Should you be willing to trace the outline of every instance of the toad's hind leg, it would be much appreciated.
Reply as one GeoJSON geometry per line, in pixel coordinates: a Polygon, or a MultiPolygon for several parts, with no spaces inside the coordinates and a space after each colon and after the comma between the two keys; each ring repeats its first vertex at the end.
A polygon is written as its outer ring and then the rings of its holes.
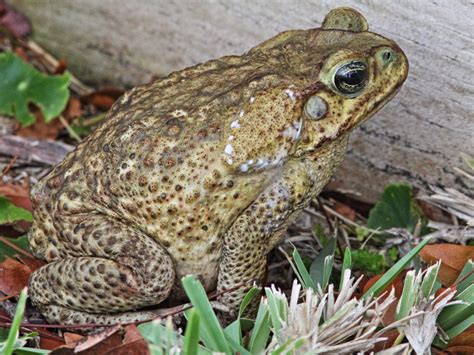
{"type": "Polygon", "coordinates": [[[70,238],[67,244],[72,248],[65,251],[58,248],[58,254],[63,257],[52,262],[35,271],[30,278],[29,291],[33,303],[50,323],[73,324],[90,323],[107,324],[149,319],[158,313],[150,311],[134,311],[139,308],[158,304],[167,298],[175,281],[175,270],[170,256],[157,242],[141,232],[104,216],[93,216],[75,226],[69,226],[73,233],[64,234],[64,238],[70,238]]]}

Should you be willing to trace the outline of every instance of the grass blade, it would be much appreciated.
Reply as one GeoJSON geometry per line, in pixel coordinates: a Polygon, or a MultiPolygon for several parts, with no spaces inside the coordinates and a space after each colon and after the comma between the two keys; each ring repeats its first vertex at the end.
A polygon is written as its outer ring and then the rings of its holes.
{"type": "Polygon", "coordinates": [[[468,260],[464,266],[456,281],[458,284],[457,289],[458,293],[459,293],[463,292],[466,288],[473,284],[474,284],[474,261],[472,260],[468,260]]]}
{"type": "MultiPolygon", "coordinates": [[[[325,290],[324,284],[324,280],[327,275],[326,262],[327,257],[334,256],[335,249],[336,243],[336,238],[334,237],[328,239],[326,244],[319,253],[313,261],[310,268],[310,272],[311,278],[315,286],[320,285],[322,290],[325,290]]],[[[332,264],[331,267],[332,270],[332,264]]]]}
{"type": "Polygon", "coordinates": [[[406,273],[402,294],[397,304],[395,318],[397,321],[409,315],[410,311],[414,304],[417,292],[416,287],[417,289],[416,282],[415,271],[413,270],[406,273]]]}
{"type": "Polygon", "coordinates": [[[329,280],[332,272],[333,266],[333,255],[330,255],[325,258],[324,262],[323,273],[323,277],[322,281],[321,288],[323,292],[325,291],[329,283],[329,280]]]}
{"type": "Polygon", "coordinates": [[[210,350],[222,352],[228,354],[232,354],[231,349],[225,337],[224,332],[213,310],[202,285],[194,276],[189,275],[182,278],[183,287],[192,304],[195,308],[199,316],[199,318],[205,320],[201,323],[202,329],[206,334],[208,339],[205,339],[210,343],[205,343],[210,350]]]}
{"type": "Polygon", "coordinates": [[[23,318],[27,296],[27,289],[25,288],[21,291],[20,295],[15,313],[3,351],[3,355],[9,355],[13,354],[15,344],[18,339],[21,322],[23,318]]]}
{"type": "Polygon", "coordinates": [[[350,269],[351,269],[352,265],[352,256],[351,249],[348,247],[346,247],[344,252],[344,256],[341,271],[340,282],[339,287],[339,291],[340,291],[343,285],[344,277],[345,270],[350,269]]]}
{"type": "Polygon", "coordinates": [[[184,343],[183,350],[185,354],[194,355],[198,355],[199,337],[199,332],[200,322],[199,315],[195,309],[192,309],[189,314],[189,317],[184,336],[184,343]]]}
{"type": "Polygon", "coordinates": [[[259,354],[263,352],[269,339],[270,331],[270,319],[269,308],[266,300],[262,300],[260,303],[255,322],[255,324],[252,330],[248,348],[252,354],[259,354]]]}
{"type": "Polygon", "coordinates": [[[292,254],[292,255],[296,265],[296,270],[294,270],[297,274],[298,275],[301,282],[305,288],[311,288],[316,291],[316,285],[313,281],[304,264],[299,253],[295,247],[292,254]]]}
{"type": "Polygon", "coordinates": [[[255,297],[260,293],[260,289],[256,287],[252,287],[246,294],[243,299],[240,306],[239,311],[239,318],[241,317],[245,310],[255,297]]]}
{"type": "Polygon", "coordinates": [[[422,293],[424,298],[427,299],[436,291],[435,287],[441,263],[439,262],[434,265],[429,267],[426,271],[421,287],[422,293]]]}
{"type": "Polygon", "coordinates": [[[367,298],[371,296],[378,296],[393,280],[400,273],[401,273],[410,262],[430,240],[430,238],[425,238],[424,240],[403,257],[396,263],[371,287],[367,291],[362,297],[367,298]]]}

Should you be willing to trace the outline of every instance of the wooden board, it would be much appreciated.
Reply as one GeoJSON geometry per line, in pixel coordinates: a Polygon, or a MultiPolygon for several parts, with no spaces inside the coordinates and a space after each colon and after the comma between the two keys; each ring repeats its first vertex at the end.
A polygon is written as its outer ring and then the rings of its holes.
{"type": "Polygon", "coordinates": [[[473,6],[469,1],[454,0],[438,1],[350,1],[251,1],[225,0],[203,1],[170,0],[166,1],[88,0],[37,1],[11,0],[12,4],[29,16],[34,26],[36,40],[57,56],[67,58],[71,70],[89,82],[109,82],[116,85],[131,85],[146,82],[153,76],[165,75],[171,71],[227,54],[240,54],[265,39],[285,29],[318,27],[326,13],[335,6],[351,5],[363,13],[369,21],[370,29],[397,41],[407,54],[411,67],[409,79],[398,96],[372,120],[355,132],[347,158],[330,186],[352,190],[365,200],[373,201],[386,183],[396,181],[406,181],[425,189],[430,183],[450,186],[472,194],[473,182],[457,174],[452,167],[462,166],[461,152],[474,156],[474,109],[473,6]]]}

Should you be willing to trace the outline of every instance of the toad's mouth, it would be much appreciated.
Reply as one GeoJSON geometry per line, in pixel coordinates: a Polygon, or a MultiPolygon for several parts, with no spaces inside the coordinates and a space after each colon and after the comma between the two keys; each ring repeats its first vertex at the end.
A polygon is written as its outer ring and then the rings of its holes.
{"type": "Polygon", "coordinates": [[[398,86],[387,95],[383,96],[378,100],[375,100],[371,107],[369,106],[366,114],[364,118],[361,120],[355,125],[356,127],[365,122],[382,109],[389,102],[397,95],[401,88],[401,82],[398,86]]]}

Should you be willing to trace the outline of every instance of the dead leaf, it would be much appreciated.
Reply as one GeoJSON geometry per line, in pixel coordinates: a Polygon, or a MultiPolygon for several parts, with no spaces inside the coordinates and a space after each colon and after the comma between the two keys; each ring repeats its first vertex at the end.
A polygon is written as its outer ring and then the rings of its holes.
{"type": "Polygon", "coordinates": [[[66,344],[68,345],[72,344],[76,344],[85,337],[81,335],[76,333],[65,332],[64,335],[64,339],[66,344]]]}
{"type": "Polygon", "coordinates": [[[149,355],[150,353],[147,343],[140,333],[135,325],[129,325],[124,328],[126,332],[122,344],[116,347],[111,349],[103,354],[124,355],[149,355]]]}
{"type": "MultiPolygon", "coordinates": [[[[40,347],[41,349],[52,350],[62,346],[66,344],[65,343],[56,339],[57,335],[44,329],[42,329],[40,335],[40,347]],[[51,338],[46,336],[46,334],[51,334],[52,336],[51,338]]],[[[33,331],[36,328],[32,328],[33,331]]]]}
{"type": "Polygon", "coordinates": [[[22,14],[9,6],[6,5],[4,1],[0,1],[0,25],[3,26],[16,37],[23,37],[28,35],[31,31],[31,26],[27,17],[22,14]]]}
{"type": "Polygon", "coordinates": [[[36,117],[36,121],[33,125],[26,127],[20,127],[16,132],[17,135],[25,137],[45,139],[51,139],[53,140],[57,138],[60,131],[64,128],[61,122],[57,118],[48,123],[45,122],[43,117],[39,110],[33,112],[36,117]]]}
{"type": "Polygon", "coordinates": [[[72,96],[69,100],[67,107],[64,114],[66,118],[71,119],[82,116],[82,107],[81,103],[79,99],[72,96]]]}
{"type": "Polygon", "coordinates": [[[28,282],[29,275],[31,274],[31,270],[25,265],[9,257],[7,257],[4,261],[0,263],[0,291],[4,293],[9,296],[13,296],[19,294],[23,288],[27,286],[28,282]]]}
{"type": "Polygon", "coordinates": [[[333,200],[334,206],[334,210],[339,213],[339,214],[352,221],[356,221],[356,211],[347,205],[335,200],[333,200]]]}
{"type": "Polygon", "coordinates": [[[470,326],[470,327],[460,334],[452,339],[449,343],[449,347],[456,346],[474,346],[474,325],[470,326]]]}
{"type": "Polygon", "coordinates": [[[386,338],[388,338],[384,341],[376,343],[372,351],[375,353],[379,352],[385,349],[392,347],[395,341],[399,335],[400,334],[398,330],[394,329],[388,331],[381,334],[380,336],[386,338]]]}
{"type": "Polygon", "coordinates": [[[16,256],[20,261],[28,267],[31,271],[32,272],[47,264],[43,260],[36,258],[29,257],[20,255],[19,255],[17,256],[16,256]]]}
{"type": "Polygon", "coordinates": [[[122,95],[124,91],[120,89],[114,88],[104,88],[93,93],[89,95],[82,97],[82,100],[87,103],[91,104],[98,108],[102,110],[108,110],[118,98],[122,95]]]}
{"type": "Polygon", "coordinates": [[[32,211],[32,206],[31,201],[29,197],[29,183],[25,180],[23,184],[16,184],[8,183],[6,184],[0,183],[0,195],[6,197],[13,204],[18,207],[21,207],[30,211],[32,211]]]}
{"type": "Polygon", "coordinates": [[[474,346],[456,346],[454,347],[450,347],[446,349],[441,351],[441,350],[432,349],[434,355],[470,355],[474,354],[474,346]]]}
{"type": "Polygon", "coordinates": [[[78,343],[74,350],[75,353],[79,353],[84,355],[92,354],[90,355],[98,354],[102,354],[112,348],[116,347],[121,344],[122,337],[119,330],[123,329],[118,323],[116,326],[110,327],[101,332],[100,333],[88,336],[78,343]]]}
{"type": "Polygon", "coordinates": [[[441,282],[444,286],[451,286],[456,280],[459,274],[463,268],[466,262],[470,259],[474,260],[474,246],[469,246],[444,243],[440,244],[436,244],[426,245],[420,252],[420,257],[429,264],[433,264],[439,260],[442,261],[440,270],[438,275],[441,282]]]}
{"type": "MultiPolygon", "coordinates": [[[[403,284],[405,276],[407,271],[404,271],[397,276],[381,293],[382,295],[385,291],[386,293],[381,299],[381,303],[387,296],[393,287],[395,291],[394,295],[396,299],[388,308],[383,318],[382,319],[382,323],[386,326],[394,322],[395,322],[395,316],[397,304],[398,300],[402,293],[403,289],[403,284]]],[[[383,275],[377,275],[368,280],[365,284],[363,288],[363,294],[369,290],[383,275]]]]}

